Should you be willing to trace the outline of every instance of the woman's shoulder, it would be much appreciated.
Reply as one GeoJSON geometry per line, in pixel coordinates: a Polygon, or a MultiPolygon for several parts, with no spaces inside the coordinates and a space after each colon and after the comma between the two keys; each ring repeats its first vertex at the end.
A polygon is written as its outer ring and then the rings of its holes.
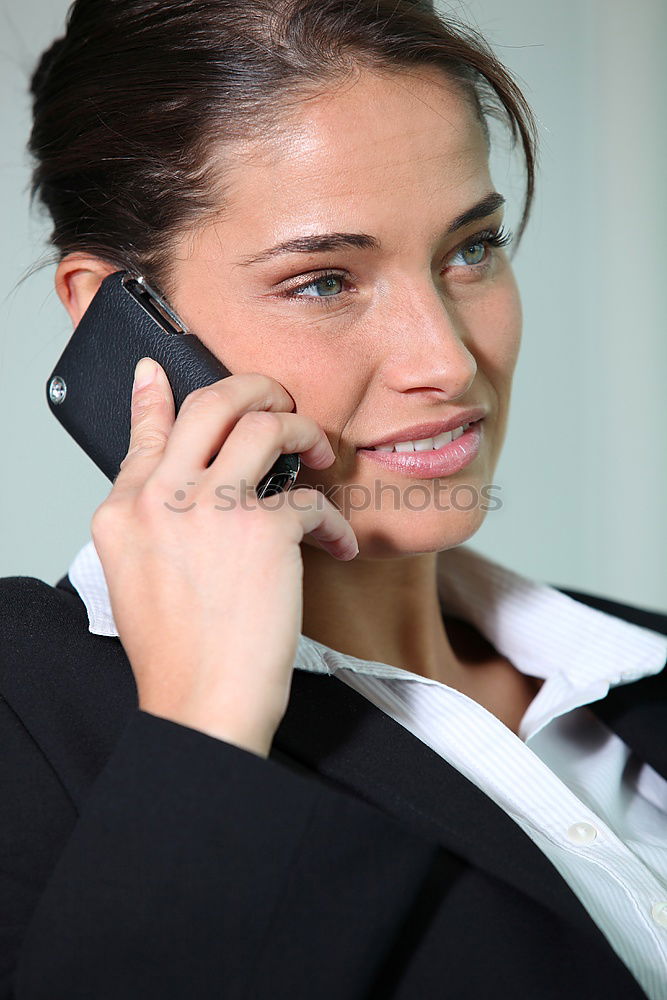
{"type": "Polygon", "coordinates": [[[55,586],[38,578],[27,576],[0,577],[0,674],[7,665],[21,658],[23,670],[29,672],[46,663],[50,671],[57,666],[60,672],[66,672],[73,662],[94,661],[97,665],[130,667],[118,637],[100,636],[90,631],[86,606],[65,575],[55,586]]]}
{"type": "Polygon", "coordinates": [[[72,590],[64,587],[61,580],[57,585],[52,585],[39,578],[27,576],[0,577],[0,640],[8,634],[18,633],[24,634],[27,627],[30,631],[40,625],[50,625],[55,628],[60,624],[67,623],[70,627],[77,622],[85,622],[85,607],[72,590]]]}
{"type": "Polygon", "coordinates": [[[92,654],[95,647],[91,640],[98,638],[89,632],[87,610],[77,592],[62,585],[66,577],[54,586],[39,578],[28,576],[0,577],[0,671],[17,658],[25,662],[26,656],[37,663],[45,659],[56,661],[66,653],[74,653],[80,657],[92,654]]]}
{"type": "Polygon", "coordinates": [[[105,759],[137,705],[136,687],[128,659],[118,638],[93,634],[89,630],[86,608],[76,592],[30,576],[0,577],[0,696],[58,770],[72,770],[73,766],[105,759]]]}

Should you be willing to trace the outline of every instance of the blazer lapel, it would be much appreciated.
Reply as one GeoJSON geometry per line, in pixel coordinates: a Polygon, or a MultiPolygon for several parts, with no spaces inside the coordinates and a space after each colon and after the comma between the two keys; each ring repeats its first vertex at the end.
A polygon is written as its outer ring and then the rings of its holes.
{"type": "Polygon", "coordinates": [[[393,816],[416,832],[523,892],[581,930],[599,940],[603,935],[584,907],[548,859],[514,821],[482,791],[424,743],[358,693],[334,677],[295,670],[288,708],[274,739],[272,755],[290,764],[291,759],[393,816]]]}

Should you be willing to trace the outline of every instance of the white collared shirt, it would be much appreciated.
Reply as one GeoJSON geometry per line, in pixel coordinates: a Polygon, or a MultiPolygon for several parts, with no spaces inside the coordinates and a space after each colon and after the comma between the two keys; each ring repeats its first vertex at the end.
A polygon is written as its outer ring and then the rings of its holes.
{"type": "MultiPolygon", "coordinates": [[[[667,1000],[667,781],[634,753],[585,706],[604,697],[611,687],[661,672],[667,659],[667,637],[585,605],[550,586],[521,576],[463,545],[438,554],[438,590],[446,612],[474,625],[519,671],[545,680],[521,721],[518,736],[479,703],[447,685],[394,666],[355,658],[300,635],[294,668],[331,674],[358,691],[455,767],[507,813],[551,861],[651,1000],[667,1000]]],[[[91,539],[77,554],[67,573],[88,611],[90,631],[98,635],[117,636],[102,566],[91,539]]]]}

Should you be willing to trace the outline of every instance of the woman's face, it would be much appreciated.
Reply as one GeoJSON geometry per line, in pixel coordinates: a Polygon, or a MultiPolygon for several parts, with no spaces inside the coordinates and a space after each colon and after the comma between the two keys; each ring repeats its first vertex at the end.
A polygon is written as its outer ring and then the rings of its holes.
{"type": "Polygon", "coordinates": [[[294,398],[298,412],[312,417],[326,431],[337,461],[323,472],[302,467],[297,482],[320,486],[350,520],[360,545],[360,557],[378,558],[445,549],[465,541],[478,529],[494,493],[488,494],[504,436],[512,380],[521,334],[521,307],[516,283],[505,251],[480,241],[479,234],[500,227],[503,209],[489,204],[479,217],[450,232],[453,222],[493,194],[483,132],[462,92],[437,70],[423,69],[410,74],[377,75],[363,70],[353,81],[297,105],[284,117],[281,136],[237,144],[224,155],[224,209],[219,218],[181,240],[172,271],[172,303],[194,333],[235,373],[260,372],[276,378],[294,398]],[[478,454],[466,466],[450,474],[409,475],[376,461],[357,449],[388,437],[398,441],[431,435],[400,433],[417,425],[448,420],[473,407],[484,411],[478,454]],[[266,254],[266,250],[284,242],[329,233],[366,235],[338,248],[266,254]]]}

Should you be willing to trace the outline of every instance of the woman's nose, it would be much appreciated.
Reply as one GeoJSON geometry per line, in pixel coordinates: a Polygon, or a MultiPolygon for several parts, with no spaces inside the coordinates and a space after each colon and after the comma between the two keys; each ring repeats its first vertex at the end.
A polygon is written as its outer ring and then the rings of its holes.
{"type": "Polygon", "coordinates": [[[409,315],[402,317],[398,325],[394,313],[393,333],[384,341],[385,359],[382,365],[384,380],[387,387],[400,392],[434,389],[444,394],[450,400],[464,395],[471,386],[477,371],[476,359],[466,345],[466,330],[461,318],[438,298],[435,302],[429,295],[429,301],[416,310],[414,300],[409,315]]]}

